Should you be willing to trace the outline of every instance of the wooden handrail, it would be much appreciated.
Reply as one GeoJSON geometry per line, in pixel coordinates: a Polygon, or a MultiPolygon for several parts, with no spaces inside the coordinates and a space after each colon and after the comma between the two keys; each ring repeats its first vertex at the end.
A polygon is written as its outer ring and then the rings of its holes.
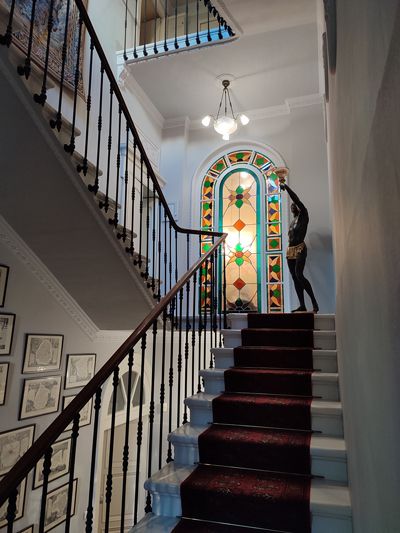
{"type": "Polygon", "coordinates": [[[171,301],[186,284],[201,266],[218,248],[226,239],[227,234],[223,233],[210,250],[194,263],[190,269],[181,277],[175,285],[160,301],[124,342],[107,361],[91,380],[77,395],[63,411],[48,427],[25,454],[6,475],[0,483],[0,507],[8,499],[10,495],[20,484],[43,456],[48,448],[52,445],[79,412],[93,397],[97,391],[112,374],[116,368],[128,354],[129,350],[133,348],[147,331],[153,323],[167,307],[171,301]]]}

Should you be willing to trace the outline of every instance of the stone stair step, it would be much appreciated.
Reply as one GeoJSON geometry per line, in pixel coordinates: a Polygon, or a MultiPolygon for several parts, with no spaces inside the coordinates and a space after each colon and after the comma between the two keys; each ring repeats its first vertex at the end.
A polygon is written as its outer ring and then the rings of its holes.
{"type": "MultiPolygon", "coordinates": [[[[314,349],[331,350],[336,350],[336,331],[324,331],[320,330],[318,331],[314,331],[314,349]]],[[[223,336],[224,342],[224,346],[227,348],[233,348],[242,345],[241,329],[222,329],[221,332],[223,336]]]]}

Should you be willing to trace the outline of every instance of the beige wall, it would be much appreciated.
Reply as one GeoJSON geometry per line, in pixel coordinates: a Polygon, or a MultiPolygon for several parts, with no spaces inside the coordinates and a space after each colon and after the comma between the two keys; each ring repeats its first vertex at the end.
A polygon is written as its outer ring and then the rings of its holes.
{"type": "Polygon", "coordinates": [[[399,194],[400,190],[400,154],[398,143],[400,136],[399,109],[400,77],[400,4],[398,0],[338,0],[338,54],[337,73],[331,80],[331,100],[329,112],[329,138],[334,227],[334,248],[337,284],[337,329],[342,398],[344,402],[345,435],[349,453],[349,466],[355,533],[395,533],[400,531],[400,466],[399,455],[400,435],[399,412],[400,399],[399,280],[400,242],[398,235],[400,223],[399,194]]]}

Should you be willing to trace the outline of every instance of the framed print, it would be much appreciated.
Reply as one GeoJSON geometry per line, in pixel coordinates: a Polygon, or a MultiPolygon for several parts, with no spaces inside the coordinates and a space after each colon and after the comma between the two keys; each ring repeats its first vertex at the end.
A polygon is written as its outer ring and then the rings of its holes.
{"type": "Polygon", "coordinates": [[[7,385],[7,381],[9,368],[9,363],[0,363],[0,406],[4,405],[7,385]]]}
{"type": "Polygon", "coordinates": [[[0,313],[0,355],[8,355],[11,353],[11,349],[15,322],[15,314],[9,313],[0,313]]]}
{"type": "MultiPolygon", "coordinates": [[[[47,494],[46,503],[44,532],[46,533],[58,525],[66,520],[68,500],[68,483],[52,491],[47,494]]],[[[77,479],[74,479],[73,486],[71,512],[70,517],[75,514],[77,487],[77,479]]]]}
{"type": "Polygon", "coordinates": [[[34,531],[34,526],[33,524],[31,525],[26,528],[23,528],[25,529],[19,531],[18,533],[33,533],[34,531]]]}
{"type": "Polygon", "coordinates": [[[24,387],[21,401],[20,416],[20,420],[56,412],[58,412],[61,387],[62,376],[49,376],[24,380],[24,387]]]}
{"type": "MultiPolygon", "coordinates": [[[[71,447],[71,439],[66,439],[55,442],[52,446],[51,469],[48,480],[50,482],[61,477],[69,472],[70,455],[71,447]]],[[[43,469],[44,457],[37,462],[34,470],[33,483],[33,489],[43,486],[43,469]]]]}
{"type": "MultiPolygon", "coordinates": [[[[83,408],[80,412],[79,427],[88,426],[91,422],[92,408],[93,399],[90,400],[83,408]]],[[[69,396],[67,397],[63,397],[63,411],[66,406],[70,404],[75,397],[76,396],[69,396]]],[[[72,430],[72,423],[66,427],[64,431],[72,430]]]]}
{"type": "Polygon", "coordinates": [[[29,426],[21,427],[1,433],[0,436],[0,476],[4,476],[26,452],[31,446],[33,442],[35,426],[31,425],[29,426]]]}
{"type": "MultiPolygon", "coordinates": [[[[22,517],[24,512],[25,499],[26,489],[26,477],[19,486],[17,490],[18,494],[17,493],[16,506],[16,513],[15,517],[14,522],[22,517]]],[[[0,508],[0,528],[1,528],[7,525],[7,517],[8,499],[0,508]]]]}
{"type": "Polygon", "coordinates": [[[9,272],[9,267],[5,265],[0,265],[0,307],[4,306],[7,287],[8,276],[9,272]]]}
{"type": "Polygon", "coordinates": [[[67,359],[66,375],[64,387],[66,389],[81,387],[85,386],[93,377],[95,373],[95,366],[96,354],[68,354],[67,359]]]}
{"type": "Polygon", "coordinates": [[[63,341],[63,335],[31,334],[27,334],[26,339],[24,361],[22,372],[27,373],[49,372],[50,371],[59,370],[61,365],[61,360],[63,341]]]}

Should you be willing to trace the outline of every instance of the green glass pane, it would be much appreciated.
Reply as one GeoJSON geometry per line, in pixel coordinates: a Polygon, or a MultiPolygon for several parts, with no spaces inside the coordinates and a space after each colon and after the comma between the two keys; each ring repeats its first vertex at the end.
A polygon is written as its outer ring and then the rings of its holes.
{"type": "Polygon", "coordinates": [[[235,246],[235,250],[238,252],[242,252],[243,250],[243,248],[241,244],[239,243],[235,246]]]}
{"type": "Polygon", "coordinates": [[[235,204],[237,208],[241,208],[243,205],[243,200],[237,200],[235,203],[235,204]]]}
{"type": "Polygon", "coordinates": [[[204,182],[204,186],[206,187],[210,187],[211,184],[210,181],[209,182],[208,180],[204,182]]]}
{"type": "Polygon", "coordinates": [[[240,258],[236,258],[235,261],[235,263],[239,266],[243,265],[244,261],[244,259],[239,257],[240,258]]]}
{"type": "Polygon", "coordinates": [[[279,265],[274,265],[271,270],[276,273],[279,273],[280,271],[281,270],[279,265]]]}
{"type": "Polygon", "coordinates": [[[271,240],[270,243],[270,247],[273,248],[277,248],[279,245],[279,241],[278,241],[274,239],[275,240],[271,240]]]}
{"type": "Polygon", "coordinates": [[[263,165],[264,161],[265,162],[264,158],[257,158],[256,161],[256,165],[259,166],[263,165]]]}
{"type": "Polygon", "coordinates": [[[273,296],[276,296],[274,297],[279,298],[281,294],[281,291],[277,289],[276,288],[273,292],[273,296]]]}
{"type": "Polygon", "coordinates": [[[242,194],[244,190],[242,186],[240,186],[236,188],[236,193],[238,194],[242,194]]]}
{"type": "Polygon", "coordinates": [[[219,172],[220,171],[224,168],[224,164],[222,162],[217,164],[216,163],[216,168],[219,172]]]}
{"type": "Polygon", "coordinates": [[[244,155],[243,153],[239,152],[235,154],[237,155],[236,156],[237,160],[239,160],[243,159],[244,155]]]}

